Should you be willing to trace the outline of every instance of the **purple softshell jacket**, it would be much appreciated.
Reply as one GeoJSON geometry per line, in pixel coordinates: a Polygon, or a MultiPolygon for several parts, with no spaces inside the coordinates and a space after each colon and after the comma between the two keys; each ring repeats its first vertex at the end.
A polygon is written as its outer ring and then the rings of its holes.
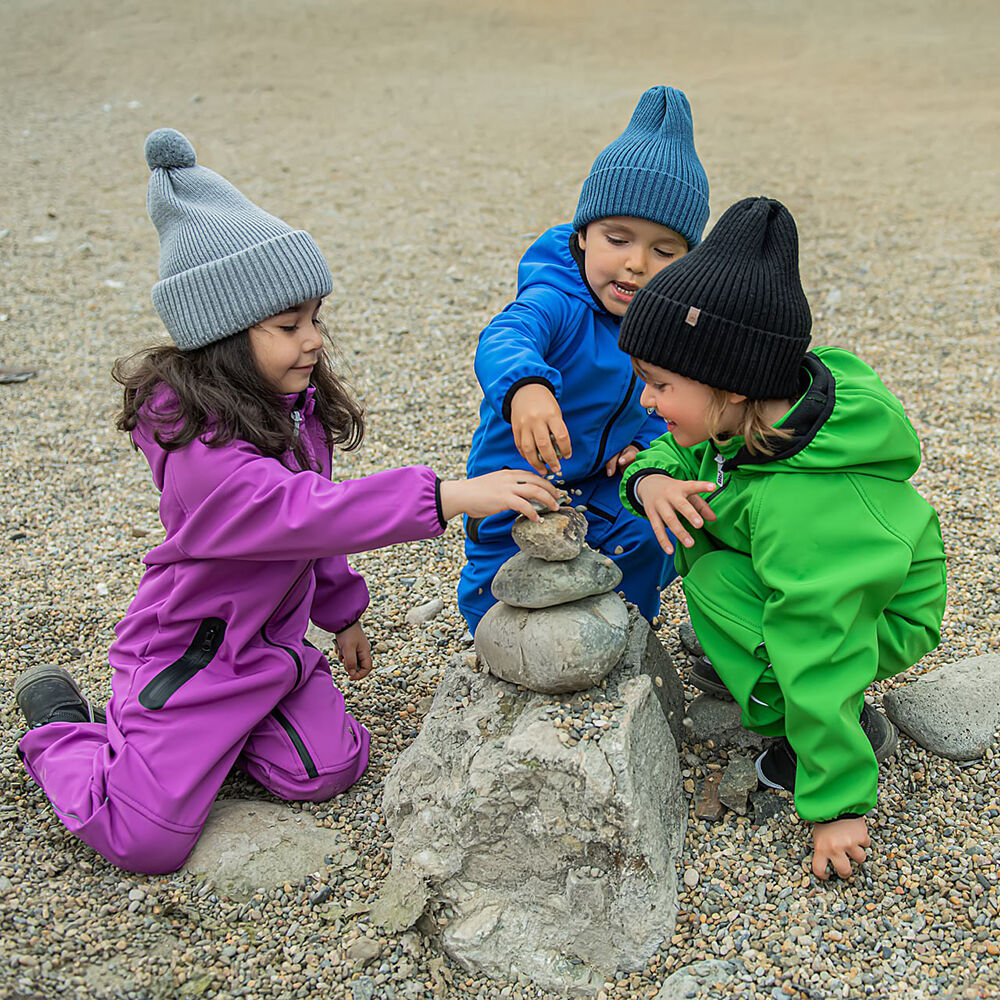
{"type": "MultiPolygon", "coordinates": [[[[395,469],[355,480],[332,483],[330,454],[310,391],[287,401],[317,471],[294,471],[242,441],[211,449],[198,439],[169,453],[156,443],[148,411],[133,432],[161,492],[160,511],[166,539],[146,556],[146,570],[108,656],[114,671],[106,723],[52,723],[29,731],[18,745],[27,770],[45,791],[66,827],[112,862],[131,871],[162,872],[175,870],[191,852],[222,782],[235,764],[282,798],[324,801],[358,780],[368,762],[369,734],[348,712],[322,653],[304,640],[310,619],[327,631],[338,632],[356,621],[369,603],[365,581],[348,566],[345,554],[438,535],[444,530],[436,475],[424,466],[395,469]]],[[[154,407],[168,399],[164,390],[153,402],[154,407]]]]}
{"type": "Polygon", "coordinates": [[[301,658],[309,618],[325,631],[338,632],[358,620],[369,603],[365,580],[348,566],[346,554],[439,535],[446,525],[441,516],[437,476],[426,466],[403,467],[352,480],[331,483],[331,457],[322,426],[313,416],[314,388],[303,397],[288,397],[288,405],[301,411],[300,435],[318,471],[294,471],[239,439],[214,449],[197,440],[169,453],[155,441],[153,424],[143,419],[131,435],[144,454],[161,495],[159,513],[167,535],[145,558],[147,568],[109,654],[115,666],[156,658],[171,664],[185,652],[199,626],[210,618],[224,623],[224,637],[212,660],[220,672],[250,670],[267,648],[294,663],[301,658]]]}

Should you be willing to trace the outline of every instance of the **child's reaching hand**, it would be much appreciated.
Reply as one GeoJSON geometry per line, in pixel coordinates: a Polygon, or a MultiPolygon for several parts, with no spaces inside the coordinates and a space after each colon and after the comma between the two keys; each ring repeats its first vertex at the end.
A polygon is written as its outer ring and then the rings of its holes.
{"type": "Polygon", "coordinates": [[[866,849],[871,843],[864,817],[857,817],[826,822],[818,822],[813,825],[813,836],[814,850],[812,862],[812,869],[817,878],[825,880],[829,877],[827,869],[828,863],[832,864],[837,874],[842,878],[849,878],[852,873],[852,860],[860,864],[866,860],[867,854],[866,849]]]}
{"type": "Polygon", "coordinates": [[[605,466],[606,476],[611,477],[621,471],[633,462],[638,454],[638,448],[634,445],[629,445],[607,461],[605,466]]]}
{"type": "Polygon", "coordinates": [[[335,634],[337,654],[338,658],[344,665],[351,680],[359,680],[367,676],[373,666],[370,642],[365,634],[359,620],[342,631],[335,634]]]}
{"type": "Polygon", "coordinates": [[[679,518],[684,517],[694,528],[700,528],[705,520],[713,521],[717,518],[705,499],[697,494],[715,491],[716,484],[704,481],[681,481],[662,474],[644,476],[635,488],[635,492],[664,551],[671,555],[674,550],[665,528],[669,528],[676,538],[686,547],[690,547],[695,543],[679,518]]]}
{"type": "Polygon", "coordinates": [[[531,383],[524,386],[515,393],[511,402],[511,424],[517,449],[533,469],[543,476],[547,468],[558,475],[561,471],[560,459],[571,457],[572,449],[569,433],[562,416],[562,412],[555,397],[549,389],[539,383],[531,383]]]}
{"type": "Polygon", "coordinates": [[[536,474],[521,470],[506,469],[465,480],[442,481],[440,488],[442,516],[446,520],[463,513],[473,517],[486,517],[504,510],[514,510],[535,521],[540,521],[540,516],[531,505],[531,500],[540,501],[555,511],[559,506],[559,492],[553,484],[536,474]]]}

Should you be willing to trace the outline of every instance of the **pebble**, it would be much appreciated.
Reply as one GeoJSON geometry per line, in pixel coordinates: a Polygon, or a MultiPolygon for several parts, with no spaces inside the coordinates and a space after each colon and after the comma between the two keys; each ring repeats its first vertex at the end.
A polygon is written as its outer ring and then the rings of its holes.
{"type": "MultiPolygon", "coordinates": [[[[366,909],[387,874],[392,845],[378,812],[385,773],[418,732],[422,707],[452,655],[471,654],[454,598],[464,544],[457,522],[439,538],[351,557],[373,592],[364,625],[376,651],[376,670],[361,683],[342,682],[349,710],[373,731],[371,767],[358,784],[329,803],[293,803],[350,848],[354,862],[237,902],[200,888],[190,875],[148,876],[118,872],[68,835],[15,757],[21,724],[9,692],[14,676],[39,661],[68,665],[95,698],[110,695],[107,647],[141,577],[143,556],[163,537],[148,468],[111,423],[119,395],[107,375],[112,359],[166,337],[148,299],[157,266],[155,233],[144,211],[143,123],[127,101],[145,95],[146,50],[127,42],[144,25],[138,10],[107,23],[88,52],[114,68],[122,91],[105,115],[99,75],[80,75],[71,88],[47,66],[68,56],[49,19],[13,14],[17,30],[0,33],[5,110],[0,365],[38,370],[31,382],[0,385],[0,575],[0,680],[3,955],[0,996],[238,997],[263,1000],[390,995],[407,1000],[541,1000],[551,994],[516,979],[495,980],[442,963],[435,945],[414,932],[371,939],[366,909]],[[406,612],[437,597],[446,602],[429,628],[406,626],[406,612]],[[362,938],[378,949],[363,970],[346,954],[362,938]]],[[[552,64],[526,57],[523,24],[471,12],[456,20],[414,19],[394,0],[371,36],[302,34],[306,65],[332,60],[343,69],[316,98],[293,86],[216,93],[207,59],[224,40],[258,63],[296,31],[294,19],[258,30],[263,0],[248,0],[246,19],[234,24],[208,12],[188,48],[208,68],[198,104],[183,81],[164,84],[163,104],[197,116],[197,149],[267,208],[313,233],[334,268],[337,287],[323,308],[368,410],[368,433],[361,449],[336,454],[336,474],[347,479],[399,464],[429,463],[443,479],[461,476],[481,396],[471,368],[478,329],[512,298],[514,270],[528,232],[572,215],[582,178],[599,150],[625,127],[639,89],[664,79],[656,47],[632,46],[629,80],[609,88],[614,51],[601,41],[620,28],[614,7],[575,22],[536,4],[529,45],[559,44],[596,71],[555,87],[552,64]],[[320,120],[323,140],[285,173],[253,144],[262,135],[286,143],[320,120]],[[491,81],[515,80],[516,87],[481,90],[483,52],[491,81]],[[429,58],[445,68],[434,78],[414,68],[429,58]],[[381,101],[352,102],[356,92],[386,95],[381,101]]],[[[939,509],[949,554],[949,601],[941,645],[916,671],[1000,649],[1000,525],[988,499],[1000,495],[1000,444],[991,433],[1000,396],[995,215],[996,130],[982,127],[975,83],[989,78],[998,15],[993,6],[866,6],[866,33],[858,34],[856,5],[835,5],[789,29],[773,11],[699,8],[699,26],[726,54],[730,76],[697,75],[693,55],[679,51],[717,217],[731,200],[763,188],[792,205],[800,231],[803,279],[814,315],[813,341],[856,349],[901,397],[924,445],[915,484],[939,509]],[[829,114],[817,115],[841,37],[855,39],[858,74],[842,80],[829,114]],[[776,76],[764,50],[739,43],[761,29],[806,54],[776,76]],[[757,110],[747,116],[732,104],[731,74],[759,80],[757,110]],[[795,133],[796,156],[776,156],[780,136],[795,133]]],[[[808,824],[794,822],[790,795],[759,791],[745,817],[728,811],[713,823],[689,814],[684,862],[700,879],[683,887],[675,928],[650,962],[603,985],[603,1000],[652,999],[669,975],[709,957],[734,963],[724,997],[740,1000],[858,997],[958,1000],[995,996],[1000,976],[1000,804],[997,744],[968,769],[938,759],[901,737],[899,753],[882,771],[869,861],[851,881],[815,882],[805,864],[808,824]]],[[[728,764],[728,749],[685,727],[681,761],[694,787],[728,764]]],[[[610,695],[565,698],[549,717],[599,741],[610,695]]],[[[687,614],[678,584],[664,588],[659,635],[683,665],[675,630],[687,614]]],[[[262,795],[246,776],[228,777],[222,795],[262,795]]],[[[84,14],[61,2],[68,30],[88,31],[84,14]]],[[[659,24],[660,4],[635,9],[636,24],[659,24]]]]}

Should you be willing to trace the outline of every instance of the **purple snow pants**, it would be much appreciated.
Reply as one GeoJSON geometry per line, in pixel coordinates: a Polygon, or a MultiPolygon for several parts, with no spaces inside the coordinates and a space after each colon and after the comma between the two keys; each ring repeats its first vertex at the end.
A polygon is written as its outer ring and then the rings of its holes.
{"type": "Polygon", "coordinates": [[[31,777],[42,787],[66,828],[114,864],[130,871],[155,874],[173,871],[184,863],[204,827],[211,806],[226,775],[235,764],[276,795],[287,800],[323,801],[350,787],[363,774],[368,762],[370,734],[345,710],[343,696],[334,684],[328,663],[319,651],[307,645],[299,647],[299,665],[262,648],[253,662],[242,662],[238,671],[211,664],[180,684],[162,704],[150,709],[140,698],[150,681],[149,667],[115,668],[107,725],[53,723],[28,732],[18,746],[31,777]]]}

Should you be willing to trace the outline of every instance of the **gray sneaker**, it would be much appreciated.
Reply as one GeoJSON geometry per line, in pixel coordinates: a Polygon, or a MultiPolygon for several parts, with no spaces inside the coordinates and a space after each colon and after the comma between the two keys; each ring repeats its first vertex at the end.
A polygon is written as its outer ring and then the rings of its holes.
{"type": "Polygon", "coordinates": [[[898,743],[898,734],[896,728],[886,717],[867,701],[865,700],[860,718],[860,724],[874,751],[877,762],[881,763],[895,753],[898,743]]]}
{"type": "Polygon", "coordinates": [[[63,668],[48,663],[28,669],[17,678],[14,685],[15,699],[30,730],[54,722],[85,723],[91,722],[106,723],[105,712],[84,697],[72,676],[63,668]]]}

